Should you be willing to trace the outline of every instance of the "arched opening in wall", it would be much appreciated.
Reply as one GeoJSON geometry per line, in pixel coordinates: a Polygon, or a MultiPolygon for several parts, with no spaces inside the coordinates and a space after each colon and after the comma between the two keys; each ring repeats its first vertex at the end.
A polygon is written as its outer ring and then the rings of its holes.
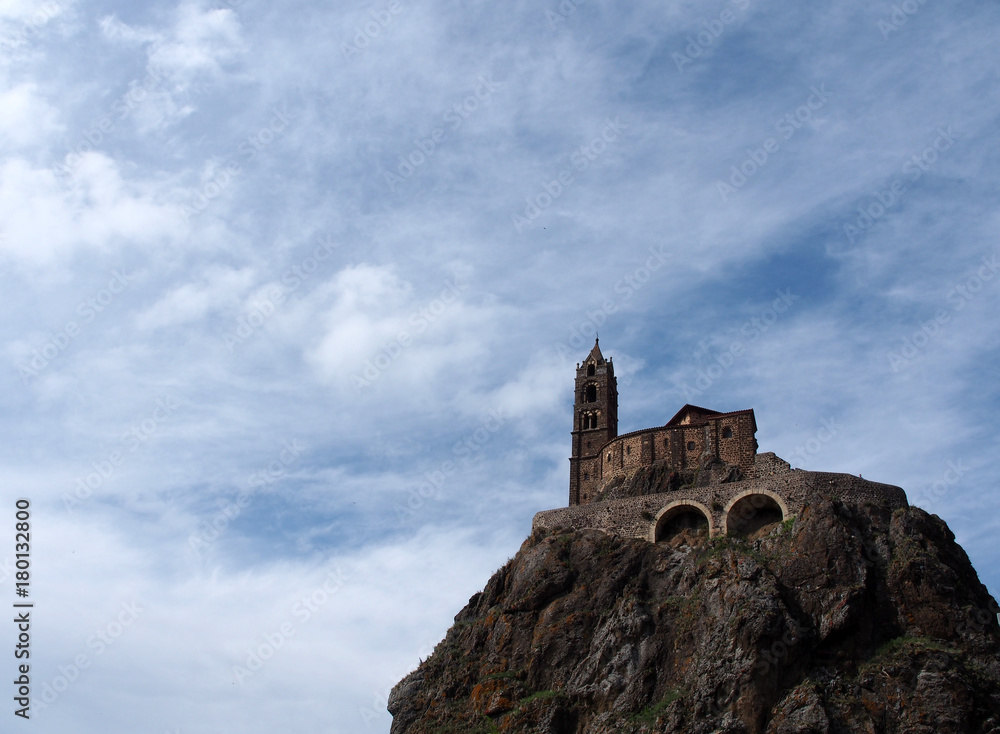
{"type": "Polygon", "coordinates": [[[594,363],[590,363],[588,366],[587,371],[587,375],[590,376],[594,376],[596,372],[596,368],[594,363]]]}
{"type": "Polygon", "coordinates": [[[733,437],[733,432],[732,428],[727,426],[723,428],[722,434],[722,438],[727,439],[733,437]]]}
{"type": "Polygon", "coordinates": [[[751,494],[737,501],[730,509],[726,517],[726,535],[754,540],[768,534],[778,524],[785,519],[780,505],[770,496],[763,494],[751,494]]]}
{"type": "Polygon", "coordinates": [[[597,401],[597,389],[596,385],[587,385],[585,393],[585,402],[591,403],[597,401]]]}
{"type": "Polygon", "coordinates": [[[699,545],[707,540],[709,536],[709,521],[705,514],[697,507],[690,505],[678,505],[664,513],[658,520],[654,536],[657,543],[664,542],[674,547],[699,545]]]}

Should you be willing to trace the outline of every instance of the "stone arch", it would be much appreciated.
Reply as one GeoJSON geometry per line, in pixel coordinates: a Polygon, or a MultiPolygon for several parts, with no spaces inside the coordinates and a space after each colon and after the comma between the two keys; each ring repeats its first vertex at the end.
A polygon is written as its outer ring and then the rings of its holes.
{"type": "Polygon", "coordinates": [[[707,537],[713,537],[715,530],[712,514],[708,507],[698,501],[680,499],[669,502],[657,512],[649,532],[648,539],[652,542],[657,542],[658,538],[671,521],[681,519],[683,515],[700,515],[707,525],[707,537]]]}
{"type": "Polygon", "coordinates": [[[765,489],[748,489],[733,496],[723,510],[723,529],[726,535],[738,537],[748,535],[771,523],[785,521],[790,515],[788,507],[784,500],[778,493],[765,489]]]}

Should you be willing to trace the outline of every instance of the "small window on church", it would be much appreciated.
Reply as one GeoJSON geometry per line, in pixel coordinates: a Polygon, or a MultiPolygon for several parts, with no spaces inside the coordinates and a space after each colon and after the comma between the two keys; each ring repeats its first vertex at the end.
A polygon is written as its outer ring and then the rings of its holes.
{"type": "Polygon", "coordinates": [[[596,385],[588,385],[586,388],[586,402],[596,402],[597,398],[597,389],[596,385]]]}
{"type": "Polygon", "coordinates": [[[687,448],[689,451],[694,450],[695,450],[696,444],[695,446],[695,442],[691,441],[690,440],[687,444],[687,448]]]}
{"type": "Polygon", "coordinates": [[[612,459],[612,455],[610,452],[607,456],[607,460],[610,462],[612,459]]]}
{"type": "Polygon", "coordinates": [[[733,437],[733,433],[732,428],[727,426],[723,430],[722,434],[722,438],[727,439],[733,437]]]}
{"type": "Polygon", "coordinates": [[[596,368],[594,363],[590,363],[588,366],[587,371],[588,376],[594,376],[596,371],[596,368]]]}
{"type": "Polygon", "coordinates": [[[584,477],[583,477],[585,481],[588,480],[589,480],[589,474],[588,472],[584,472],[584,477]]]}
{"type": "Polygon", "coordinates": [[[630,446],[626,446],[625,451],[626,455],[630,455],[630,446]]]}

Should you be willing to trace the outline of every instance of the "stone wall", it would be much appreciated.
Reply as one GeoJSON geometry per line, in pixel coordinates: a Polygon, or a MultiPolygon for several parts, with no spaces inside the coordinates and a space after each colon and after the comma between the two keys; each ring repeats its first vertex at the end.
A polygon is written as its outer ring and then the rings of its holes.
{"type": "Polygon", "coordinates": [[[539,512],[533,517],[532,530],[563,528],[569,530],[596,529],[622,536],[655,540],[657,521],[667,513],[683,509],[697,510],[708,518],[711,536],[727,534],[728,523],[739,513],[753,512],[753,506],[763,506],[769,496],[780,508],[783,519],[799,514],[810,501],[819,498],[837,498],[849,504],[875,503],[895,507],[907,507],[906,493],[899,487],[865,480],[852,475],[788,469],[788,464],[770,454],[763,454],[760,468],[765,475],[747,480],[696,488],[681,488],[675,491],[658,494],[618,499],[539,512]],[[749,497],[749,502],[740,502],[749,497]]]}
{"type": "MultiPolygon", "coordinates": [[[[591,464],[588,468],[602,485],[641,466],[647,466],[657,461],[668,461],[672,467],[679,470],[702,463],[709,455],[741,468],[745,477],[755,477],[756,447],[752,411],[741,411],[710,418],[695,425],[666,426],[640,430],[617,437],[605,445],[597,458],[598,466],[591,464]]],[[[582,497],[580,505],[588,500],[582,497]]]]}

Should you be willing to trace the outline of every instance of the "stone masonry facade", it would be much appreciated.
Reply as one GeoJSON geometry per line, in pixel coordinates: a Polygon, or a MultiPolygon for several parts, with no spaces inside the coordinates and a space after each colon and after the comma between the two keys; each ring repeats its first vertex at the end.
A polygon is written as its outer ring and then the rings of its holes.
{"type": "Polygon", "coordinates": [[[905,493],[900,487],[870,481],[847,474],[816,472],[794,469],[773,454],[758,454],[759,476],[752,479],[700,487],[681,488],[674,491],[555,509],[537,513],[533,520],[533,530],[565,529],[569,530],[596,529],[622,536],[657,541],[668,521],[683,513],[697,513],[707,519],[710,537],[733,534],[733,525],[769,509],[780,512],[782,521],[791,519],[817,498],[834,498],[849,504],[875,503],[896,508],[908,506],[905,493]]]}
{"type": "Polygon", "coordinates": [[[618,394],[613,362],[604,358],[597,341],[585,360],[577,366],[576,373],[570,476],[569,505],[580,505],[594,501],[599,489],[610,481],[638,467],[664,461],[677,470],[701,465],[708,459],[714,458],[739,467],[744,477],[753,477],[757,447],[755,418],[752,409],[725,413],[687,404],[663,426],[641,430],[618,436],[618,394]]]}
{"type": "Polygon", "coordinates": [[[532,530],[561,528],[570,530],[592,528],[624,536],[658,541],[679,527],[707,529],[708,536],[728,535],[796,516],[816,497],[832,497],[848,503],[874,503],[902,508],[908,504],[902,488],[868,481],[852,475],[795,470],[772,453],[757,454],[756,425],[752,409],[723,413],[686,404],[665,426],[617,435],[617,386],[611,359],[605,360],[597,342],[585,361],[577,365],[570,479],[569,507],[536,513],[532,530]],[[737,480],[699,486],[682,486],[669,491],[598,501],[599,492],[613,480],[626,481],[640,468],[655,465],[675,470],[706,466],[716,460],[738,468],[737,480]]]}

